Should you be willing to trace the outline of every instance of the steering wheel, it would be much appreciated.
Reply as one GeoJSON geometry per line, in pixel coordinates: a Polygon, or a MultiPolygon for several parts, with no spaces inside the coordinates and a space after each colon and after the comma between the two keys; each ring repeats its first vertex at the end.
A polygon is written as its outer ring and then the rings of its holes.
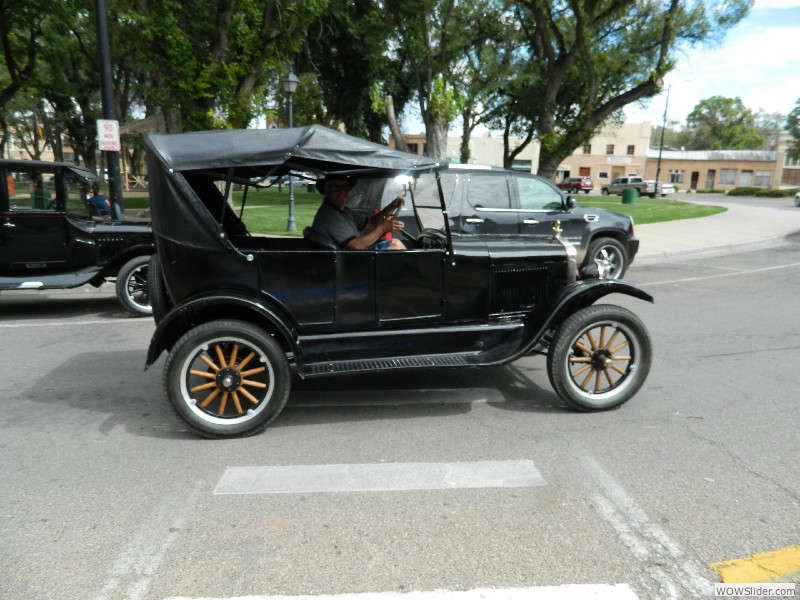
{"type": "Polygon", "coordinates": [[[437,229],[428,228],[421,231],[417,239],[418,244],[424,249],[437,248],[445,249],[447,245],[446,235],[442,231],[437,229]]]}

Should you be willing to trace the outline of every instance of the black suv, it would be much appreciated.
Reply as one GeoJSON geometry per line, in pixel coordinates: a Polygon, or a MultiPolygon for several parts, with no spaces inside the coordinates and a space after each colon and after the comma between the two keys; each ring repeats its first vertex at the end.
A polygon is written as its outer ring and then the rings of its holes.
{"type": "MultiPolygon", "coordinates": [[[[447,211],[450,231],[454,235],[510,235],[547,237],[556,221],[560,222],[562,237],[576,246],[578,264],[584,268],[594,264],[599,267],[601,278],[622,279],[638,251],[639,239],[635,236],[633,219],[627,215],[600,209],[579,207],[573,198],[566,195],[549,181],[536,175],[500,169],[452,165],[440,175],[447,211]]],[[[384,179],[362,179],[351,192],[349,206],[369,215],[392,201],[410,178],[406,176],[384,179]]],[[[404,207],[400,217],[413,216],[412,207],[404,207]]],[[[407,226],[415,227],[412,218],[407,226]]]]}
{"type": "Polygon", "coordinates": [[[157,245],[158,281],[173,308],[161,316],[147,353],[146,368],[168,351],[163,378],[165,391],[178,415],[200,435],[220,438],[258,433],[274,420],[288,399],[293,369],[301,379],[378,371],[492,366],[506,364],[531,353],[546,353],[548,378],[562,401],[581,411],[613,409],[630,399],[646,380],[653,356],[647,328],[628,308],[594,303],[609,294],[620,293],[652,302],[652,296],[622,280],[580,279],[575,247],[561,236],[558,221],[545,236],[452,234],[443,191],[447,165],[361,140],[317,125],[307,128],[200,132],[146,137],[153,226],[157,245]],[[250,236],[243,220],[249,211],[234,212],[227,199],[235,188],[246,190],[288,173],[348,176],[359,179],[408,177],[406,201],[404,250],[346,250],[310,229],[305,238],[250,236]]]}
{"type": "Polygon", "coordinates": [[[104,221],[86,200],[89,185],[98,178],[88,170],[74,165],[38,161],[0,160],[0,290],[36,290],[72,288],[87,284],[99,286],[109,278],[116,278],[117,295],[123,307],[135,316],[147,316],[152,313],[147,287],[148,260],[155,251],[150,223],[104,221]]]}

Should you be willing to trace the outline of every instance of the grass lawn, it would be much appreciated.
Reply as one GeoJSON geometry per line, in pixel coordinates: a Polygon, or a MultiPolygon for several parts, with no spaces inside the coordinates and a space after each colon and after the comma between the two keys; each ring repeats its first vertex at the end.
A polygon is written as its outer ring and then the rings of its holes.
{"type": "Polygon", "coordinates": [[[633,204],[622,204],[620,196],[590,196],[575,199],[581,207],[600,208],[629,215],[633,217],[635,224],[644,224],[703,217],[727,211],[725,207],[704,205],[687,202],[670,200],[665,198],[637,198],[633,204]]]}
{"type": "MultiPolygon", "coordinates": [[[[286,228],[288,217],[288,190],[284,187],[281,191],[275,188],[265,189],[252,189],[248,194],[247,203],[243,219],[250,232],[274,235],[302,235],[302,230],[311,223],[323,197],[315,191],[309,192],[305,186],[297,186],[294,191],[296,231],[288,234],[286,228]]],[[[636,224],[643,224],[703,217],[726,211],[724,207],[704,205],[661,198],[637,198],[633,204],[622,204],[620,196],[598,196],[588,195],[576,199],[581,207],[600,208],[625,214],[632,216],[636,224]]],[[[141,210],[149,207],[149,199],[145,194],[137,193],[124,196],[125,209],[141,210]]],[[[234,192],[233,203],[238,215],[241,208],[242,192],[234,192]]]]}

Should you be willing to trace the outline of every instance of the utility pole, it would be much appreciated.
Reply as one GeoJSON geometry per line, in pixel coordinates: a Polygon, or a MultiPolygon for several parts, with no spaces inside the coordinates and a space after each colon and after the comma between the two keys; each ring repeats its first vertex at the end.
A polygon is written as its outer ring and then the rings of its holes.
{"type": "MultiPolygon", "coordinates": [[[[105,0],[94,0],[95,23],[101,81],[101,87],[103,119],[116,121],[113,95],[109,39],[107,23],[107,14],[105,0]]],[[[124,213],[119,163],[119,150],[115,151],[102,151],[106,159],[106,166],[108,173],[109,199],[111,206],[111,213],[115,219],[122,220],[124,213]]]]}

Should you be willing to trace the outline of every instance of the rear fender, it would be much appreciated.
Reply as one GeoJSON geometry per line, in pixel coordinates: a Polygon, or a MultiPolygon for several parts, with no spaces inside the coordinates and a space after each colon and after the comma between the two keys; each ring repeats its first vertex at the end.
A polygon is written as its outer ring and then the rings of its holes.
{"type": "Polygon", "coordinates": [[[145,371],[149,368],[165,350],[169,351],[178,340],[182,336],[191,329],[205,322],[222,319],[235,319],[253,323],[254,327],[258,327],[273,335],[285,350],[298,356],[297,336],[294,326],[278,307],[270,306],[261,299],[244,297],[238,291],[235,295],[217,294],[191,298],[171,310],[158,325],[151,339],[146,360],[145,371]]]}

